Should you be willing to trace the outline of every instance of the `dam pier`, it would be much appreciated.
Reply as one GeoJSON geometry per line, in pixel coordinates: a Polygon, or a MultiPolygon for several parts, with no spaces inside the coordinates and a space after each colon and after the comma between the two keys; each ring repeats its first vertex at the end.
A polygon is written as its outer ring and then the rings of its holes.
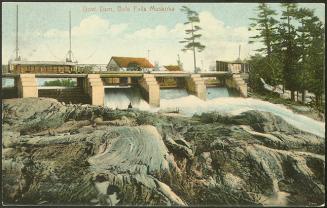
{"type": "Polygon", "coordinates": [[[110,88],[126,88],[131,87],[138,88],[142,96],[151,106],[160,107],[160,89],[173,88],[185,89],[190,94],[194,95],[203,100],[207,100],[207,88],[213,86],[223,86],[237,91],[241,97],[247,97],[247,85],[243,77],[239,74],[228,72],[209,72],[197,73],[175,72],[153,72],[149,73],[136,71],[120,72],[109,71],[107,72],[95,72],[88,74],[78,74],[60,73],[56,74],[50,73],[18,73],[9,73],[1,75],[6,79],[14,79],[14,85],[10,87],[6,87],[2,89],[2,98],[48,97],[56,99],[61,102],[82,103],[103,106],[105,98],[105,89],[110,88]],[[54,79],[52,78],[60,79],[65,78],[76,79],[76,87],[44,87],[38,85],[38,79],[54,79]]]}

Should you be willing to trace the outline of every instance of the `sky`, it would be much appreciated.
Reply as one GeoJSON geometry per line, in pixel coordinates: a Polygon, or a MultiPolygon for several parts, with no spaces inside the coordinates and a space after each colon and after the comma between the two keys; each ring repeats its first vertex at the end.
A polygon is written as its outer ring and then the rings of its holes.
{"type": "MultiPolygon", "coordinates": [[[[197,66],[206,70],[213,66],[216,60],[231,61],[238,58],[238,49],[241,44],[241,59],[246,59],[255,53],[255,49],[260,47],[260,43],[248,44],[249,38],[254,33],[248,31],[251,16],[255,18],[257,3],[88,3],[72,3],[68,2],[58,3],[44,3],[40,2],[30,3],[15,3],[7,2],[2,4],[2,62],[6,63],[15,57],[15,40],[16,4],[19,4],[19,53],[23,60],[61,61],[65,60],[69,47],[69,11],[71,11],[72,19],[72,51],[79,64],[107,64],[112,56],[148,57],[151,63],[162,65],[177,65],[177,56],[179,55],[185,70],[193,71],[193,52],[182,52],[183,45],[179,41],[185,37],[185,30],[187,26],[183,24],[186,20],[186,15],[179,10],[183,6],[187,6],[199,13],[202,38],[200,40],[206,47],[204,51],[196,54],[197,58],[197,66]]],[[[325,18],[325,5],[321,3],[302,3],[298,6],[314,9],[317,16],[324,22],[325,18]]],[[[280,5],[273,2],[270,6],[280,12],[280,5]]]]}

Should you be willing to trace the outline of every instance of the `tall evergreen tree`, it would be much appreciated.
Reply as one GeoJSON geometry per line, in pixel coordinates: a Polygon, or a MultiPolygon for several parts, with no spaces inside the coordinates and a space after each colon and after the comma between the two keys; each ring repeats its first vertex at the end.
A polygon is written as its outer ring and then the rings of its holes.
{"type": "Polygon", "coordinates": [[[301,56],[299,68],[298,78],[300,82],[299,86],[299,90],[301,90],[302,94],[302,102],[305,103],[305,99],[308,81],[308,73],[310,72],[310,68],[311,68],[307,58],[309,56],[308,51],[309,46],[312,44],[312,36],[311,31],[312,25],[315,25],[319,19],[314,17],[314,11],[306,8],[299,8],[296,12],[295,17],[298,21],[300,24],[297,30],[299,34],[298,35],[298,43],[300,48],[301,56]]]}
{"type": "Polygon", "coordinates": [[[291,100],[295,101],[295,91],[299,89],[298,72],[298,66],[300,58],[300,53],[296,38],[297,38],[297,33],[292,21],[295,21],[296,15],[297,7],[295,3],[282,3],[281,5],[284,10],[282,11],[282,15],[281,19],[285,21],[280,23],[279,32],[279,39],[281,52],[283,59],[282,58],[283,66],[283,79],[285,83],[285,87],[291,91],[291,100]]]}
{"type": "Polygon", "coordinates": [[[322,104],[322,96],[324,92],[324,76],[325,68],[324,64],[325,56],[325,29],[324,25],[321,21],[317,21],[318,17],[313,17],[312,21],[316,22],[316,24],[310,24],[310,34],[312,41],[308,49],[308,55],[307,59],[308,59],[307,65],[308,69],[308,90],[314,93],[315,95],[316,106],[320,110],[324,110],[321,108],[322,104]]]}
{"type": "Polygon", "coordinates": [[[180,43],[184,43],[185,44],[183,49],[182,50],[182,51],[186,51],[190,50],[193,51],[194,67],[194,72],[197,72],[196,61],[196,50],[197,48],[198,52],[202,52],[205,48],[205,46],[201,44],[198,40],[202,35],[198,33],[201,29],[202,28],[197,25],[200,21],[198,13],[185,6],[184,5],[181,9],[187,16],[187,21],[183,24],[188,25],[190,25],[190,29],[185,30],[185,32],[187,36],[183,41],[179,41],[180,43]]]}
{"type": "Polygon", "coordinates": [[[253,22],[250,24],[249,31],[254,30],[258,31],[259,34],[255,35],[256,36],[251,37],[249,43],[252,43],[256,41],[259,41],[263,43],[265,47],[263,48],[257,49],[258,52],[264,52],[269,58],[272,54],[273,45],[276,39],[276,26],[278,22],[275,18],[274,18],[277,13],[275,11],[268,7],[266,3],[260,3],[257,8],[258,14],[257,13],[257,18],[250,18],[253,22]]]}
{"type": "Polygon", "coordinates": [[[297,4],[291,3],[281,3],[282,10],[280,22],[269,19],[277,14],[263,3],[258,6],[258,18],[251,18],[253,21],[250,26],[249,30],[255,29],[260,33],[251,38],[250,42],[259,41],[263,43],[264,47],[259,49],[261,55],[252,56],[250,62],[252,67],[249,83],[255,90],[261,90],[259,78],[264,78],[268,83],[273,84],[282,80],[284,87],[291,91],[291,99],[295,101],[295,92],[302,91],[302,101],[305,102],[305,90],[315,93],[315,104],[318,109],[323,111],[324,75],[325,39],[325,27],[318,17],[314,15],[314,11],[306,8],[297,8],[297,4]],[[268,67],[267,65],[276,67],[268,67]]]}
{"type": "Polygon", "coordinates": [[[264,79],[270,84],[275,85],[280,82],[280,70],[277,54],[274,53],[274,49],[277,38],[277,25],[278,21],[275,19],[276,11],[268,7],[268,5],[264,3],[260,3],[256,9],[258,13],[256,18],[250,18],[252,21],[249,28],[249,31],[255,30],[259,33],[257,35],[250,37],[249,43],[260,42],[265,46],[256,50],[264,55],[262,62],[264,65],[264,70],[260,70],[264,74],[261,74],[264,79]]]}

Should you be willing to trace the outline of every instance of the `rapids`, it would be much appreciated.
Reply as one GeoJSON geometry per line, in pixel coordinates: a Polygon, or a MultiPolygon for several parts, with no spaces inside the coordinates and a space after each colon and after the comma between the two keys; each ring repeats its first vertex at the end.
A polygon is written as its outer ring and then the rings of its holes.
{"type": "Polygon", "coordinates": [[[299,129],[325,138],[325,123],[317,121],[308,117],[295,113],[284,105],[274,104],[269,102],[251,98],[231,97],[233,95],[225,88],[208,88],[208,98],[205,102],[193,95],[189,95],[184,89],[170,89],[160,90],[160,108],[151,107],[145,100],[141,98],[140,92],[137,89],[132,88],[128,89],[106,89],[105,105],[111,108],[126,109],[131,101],[133,108],[153,112],[166,112],[178,110],[180,114],[187,116],[191,116],[195,114],[201,114],[201,113],[214,111],[236,115],[246,111],[253,110],[269,112],[281,117],[290,124],[299,129]]]}

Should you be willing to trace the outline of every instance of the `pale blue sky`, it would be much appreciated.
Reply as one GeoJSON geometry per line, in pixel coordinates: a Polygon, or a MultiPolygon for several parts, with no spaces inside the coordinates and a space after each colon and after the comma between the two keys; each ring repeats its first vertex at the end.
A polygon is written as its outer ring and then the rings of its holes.
{"type": "MultiPolygon", "coordinates": [[[[178,42],[179,34],[174,39],[164,38],[159,38],[161,33],[173,34],[180,30],[177,26],[185,21],[185,15],[180,11],[180,7],[185,5],[197,11],[212,24],[216,24],[217,33],[221,31],[225,33],[225,37],[221,37],[226,42],[213,42],[209,40],[207,44],[216,44],[216,48],[222,54],[230,54],[225,56],[221,54],[222,59],[231,59],[236,58],[234,53],[226,51],[230,40],[229,33],[232,31],[243,31],[243,33],[250,23],[249,18],[254,16],[254,10],[258,4],[254,3],[138,3],[37,3],[19,3],[19,13],[20,41],[21,57],[28,59],[32,58],[45,59],[63,57],[67,50],[67,38],[64,38],[60,41],[55,42],[58,38],[53,36],[45,35],[54,30],[58,33],[68,31],[68,13],[70,9],[72,13],[72,28],[76,27],[76,31],[80,31],[81,21],[89,19],[88,24],[93,21],[99,21],[99,27],[109,25],[108,27],[113,28],[117,27],[121,31],[118,36],[111,35],[112,31],[108,30],[108,38],[101,37],[101,43],[98,41],[91,42],[92,38],[99,38],[95,34],[74,39],[73,42],[73,49],[78,50],[75,54],[80,63],[84,58],[77,56],[84,55],[78,52],[84,49],[90,53],[89,51],[96,51],[94,56],[89,60],[83,62],[103,63],[107,63],[109,55],[130,55],[143,54],[139,56],[146,56],[144,51],[150,49],[152,56],[152,62],[157,61],[163,64],[170,64],[165,62],[174,62],[178,53],[183,54],[179,51],[182,47],[178,42]],[[133,12],[134,6],[141,7],[148,9],[151,5],[174,8],[174,12],[133,12]],[[132,46],[122,45],[123,43],[131,45],[121,34],[134,38],[132,43],[139,44],[138,46],[132,46]],[[118,6],[131,8],[130,12],[117,12],[118,6]],[[115,10],[114,12],[100,12],[100,7],[111,8],[115,10]],[[145,34],[149,33],[148,38],[143,37],[138,40],[137,32],[145,34]],[[167,58],[159,58],[166,55],[170,48],[173,57],[167,58]],[[96,8],[95,12],[85,12],[84,8],[96,8]],[[46,50],[51,50],[52,54],[46,55],[46,50]],[[41,49],[45,43],[48,49],[41,49]],[[124,47],[127,48],[123,51],[118,47],[124,47]],[[158,45],[149,43],[157,41],[158,45]],[[162,48],[162,55],[158,48],[162,48]],[[102,46],[106,46],[107,50],[103,49],[102,46]],[[90,42],[87,48],[86,42],[90,42]],[[105,51],[109,51],[104,56],[105,51]],[[119,39],[122,40],[118,45],[119,39]],[[163,48],[166,44],[167,48],[163,48]],[[155,39],[156,34],[159,34],[155,39]]],[[[14,54],[15,32],[15,9],[16,3],[2,3],[2,34],[3,52],[2,54],[3,62],[7,62],[14,54]]],[[[299,6],[315,9],[316,14],[323,22],[325,18],[325,9],[324,4],[318,4],[299,4],[299,6]]],[[[236,37],[231,41],[236,44],[242,44],[247,51],[243,53],[246,58],[251,52],[251,46],[247,46],[244,34],[242,37],[236,37]]],[[[201,59],[205,59],[205,65],[209,65],[213,60],[207,60],[208,58],[217,59],[217,56],[207,54],[201,59]]],[[[279,11],[279,4],[268,4],[279,11]]],[[[85,24],[84,27],[92,29],[94,26],[85,24]]],[[[185,63],[189,58],[185,55],[185,63]]],[[[89,55],[86,52],[84,57],[89,55]]]]}

